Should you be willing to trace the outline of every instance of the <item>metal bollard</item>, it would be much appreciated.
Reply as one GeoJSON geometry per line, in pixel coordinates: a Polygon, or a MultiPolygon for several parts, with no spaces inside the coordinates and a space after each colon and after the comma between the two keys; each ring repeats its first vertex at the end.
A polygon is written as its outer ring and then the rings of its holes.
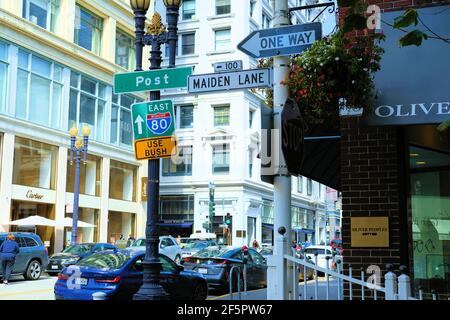
{"type": "Polygon", "coordinates": [[[107,300],[107,296],[106,293],[102,292],[96,292],[92,294],[93,300],[107,300]]]}
{"type": "Polygon", "coordinates": [[[233,273],[234,269],[237,269],[238,271],[238,281],[237,285],[238,293],[238,299],[241,300],[240,281],[240,267],[238,266],[233,266],[230,271],[230,281],[229,285],[230,291],[230,300],[233,300],[233,283],[232,281],[233,277],[233,273]]]}

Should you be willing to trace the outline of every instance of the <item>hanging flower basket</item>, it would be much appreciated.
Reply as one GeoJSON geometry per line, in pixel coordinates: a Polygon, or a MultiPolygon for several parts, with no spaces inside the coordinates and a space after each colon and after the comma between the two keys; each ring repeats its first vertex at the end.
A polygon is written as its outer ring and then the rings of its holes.
{"type": "MultiPolygon", "coordinates": [[[[383,35],[377,34],[369,34],[348,39],[344,37],[340,31],[330,36],[315,42],[307,51],[291,58],[291,70],[289,78],[280,84],[289,86],[290,96],[296,100],[300,107],[303,117],[307,123],[315,124],[339,120],[340,109],[345,108],[347,115],[358,114],[370,110],[375,98],[373,79],[373,73],[380,69],[380,61],[384,50],[376,44],[377,40],[385,39],[383,35]]],[[[266,67],[272,64],[272,59],[260,60],[259,67],[266,67]]],[[[267,90],[267,101],[271,106],[273,94],[267,90]]]]}

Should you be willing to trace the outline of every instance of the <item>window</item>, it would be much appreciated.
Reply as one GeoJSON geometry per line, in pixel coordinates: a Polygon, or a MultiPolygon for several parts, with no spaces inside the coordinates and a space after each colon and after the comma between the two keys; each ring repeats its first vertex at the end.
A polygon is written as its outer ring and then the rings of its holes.
{"type": "Polygon", "coordinates": [[[310,196],[312,195],[312,181],[311,179],[307,179],[307,195],[310,196]]]}
{"type": "Polygon", "coordinates": [[[131,36],[117,29],[116,36],[116,64],[117,64],[128,70],[134,70],[136,65],[135,62],[135,39],[131,36]]]}
{"type": "Polygon", "coordinates": [[[179,153],[177,157],[167,158],[163,159],[163,163],[162,176],[192,176],[192,150],[193,150],[192,146],[183,146],[179,148],[179,153]]]}
{"type": "MultiPolygon", "coordinates": [[[[80,164],[80,180],[79,189],[80,193],[93,196],[100,196],[101,174],[101,158],[90,154],[88,154],[86,164],[80,164]]],[[[70,164],[70,149],[68,152],[68,157],[66,187],[67,192],[74,192],[75,174],[75,160],[70,164]]]]}
{"type": "Polygon", "coordinates": [[[183,195],[181,196],[160,196],[160,207],[161,221],[177,221],[194,222],[194,195],[183,195]]]}
{"type": "Polygon", "coordinates": [[[231,11],[231,0],[216,0],[216,15],[227,14],[229,14],[231,11]]]}
{"type": "Polygon", "coordinates": [[[27,247],[33,247],[38,246],[38,244],[34,239],[27,237],[22,238],[24,239],[27,247]]]}
{"type": "Polygon", "coordinates": [[[230,107],[228,106],[217,106],[219,107],[214,107],[214,125],[217,126],[228,126],[230,121],[230,107]]]}
{"type": "Polygon", "coordinates": [[[250,149],[249,152],[249,168],[248,166],[249,174],[249,178],[253,177],[252,176],[253,164],[253,149],[250,149]]]}
{"type": "Polygon", "coordinates": [[[195,52],[195,33],[188,33],[190,34],[185,34],[181,35],[182,48],[181,53],[182,51],[182,55],[187,55],[194,54],[195,52]]]}
{"type": "Polygon", "coordinates": [[[250,0],[250,17],[253,17],[255,9],[256,3],[256,1],[252,0],[250,0]]]}
{"type": "Polygon", "coordinates": [[[270,19],[266,14],[262,14],[262,29],[265,29],[270,28],[270,19]]]}
{"type": "Polygon", "coordinates": [[[87,10],[77,5],[76,8],[75,24],[74,37],[74,42],[80,46],[95,53],[99,55],[100,54],[101,42],[103,27],[103,20],[87,10]]]}
{"type": "Polygon", "coordinates": [[[16,94],[16,117],[29,120],[49,127],[60,128],[60,120],[62,105],[62,92],[63,88],[62,79],[63,67],[20,49],[19,48],[18,57],[17,87],[16,94]]]}
{"type": "Polygon", "coordinates": [[[8,45],[2,42],[0,42],[0,112],[2,112],[6,111],[6,103],[7,85],[8,69],[9,65],[8,60],[8,45]]]}
{"type": "Polygon", "coordinates": [[[21,185],[54,190],[55,188],[58,147],[19,137],[16,137],[15,141],[14,152],[13,184],[21,185]]]}
{"type": "Polygon", "coordinates": [[[228,144],[224,144],[222,145],[218,145],[212,146],[212,165],[213,173],[225,174],[229,173],[229,152],[230,154],[229,146],[228,144]]]}
{"type": "Polygon", "coordinates": [[[133,138],[133,126],[131,116],[131,105],[138,102],[141,102],[141,99],[138,99],[130,95],[124,95],[126,94],[119,95],[113,94],[112,101],[111,120],[110,143],[117,144],[123,146],[128,147],[132,146],[133,138]]]}
{"type": "Polygon", "coordinates": [[[60,0],[23,0],[22,17],[38,25],[43,28],[48,30],[52,32],[56,32],[56,27],[58,23],[58,19],[60,6],[60,0]]]}
{"type": "Polygon", "coordinates": [[[249,113],[249,128],[252,128],[254,118],[255,112],[254,110],[250,110],[249,113]]]}
{"type": "Polygon", "coordinates": [[[192,106],[180,106],[179,108],[180,120],[179,127],[180,129],[193,128],[193,111],[194,107],[192,106]]]}
{"type": "Polygon", "coordinates": [[[83,123],[88,124],[92,131],[90,138],[100,141],[104,140],[105,111],[106,101],[106,86],[95,80],[91,79],[72,71],[70,78],[70,83],[69,118],[68,128],[70,129],[74,124],[78,124],[80,132],[83,123]]]}
{"type": "Polygon", "coordinates": [[[231,46],[231,29],[224,29],[222,30],[216,30],[215,33],[215,50],[217,51],[221,51],[230,50],[231,46]]]}
{"type": "Polygon", "coordinates": [[[137,167],[129,164],[123,163],[113,160],[111,160],[110,167],[110,187],[109,194],[110,198],[115,199],[129,201],[136,201],[136,189],[137,167]]]}
{"type": "Polygon", "coordinates": [[[190,20],[195,18],[195,0],[184,0],[182,4],[182,20],[190,20]]]}
{"type": "Polygon", "coordinates": [[[297,181],[297,192],[299,193],[303,193],[303,178],[302,176],[298,176],[297,181]]]}

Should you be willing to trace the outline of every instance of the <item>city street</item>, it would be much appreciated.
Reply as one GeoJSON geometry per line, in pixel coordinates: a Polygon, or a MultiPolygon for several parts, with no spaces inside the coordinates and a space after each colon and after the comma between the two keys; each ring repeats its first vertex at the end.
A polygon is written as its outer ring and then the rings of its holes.
{"type": "MultiPolygon", "coordinates": [[[[57,277],[42,276],[38,281],[24,281],[21,276],[16,276],[11,280],[9,285],[0,284],[0,300],[54,300],[53,287],[57,277]]],[[[267,300],[267,289],[265,289],[249,290],[245,296],[244,292],[241,292],[241,300],[267,300]]],[[[230,300],[230,295],[217,291],[209,292],[208,300],[230,300]]],[[[324,278],[319,278],[318,300],[326,300],[326,282],[324,278]]],[[[330,300],[337,300],[337,281],[330,279],[330,300]]],[[[309,300],[314,298],[314,279],[307,282],[307,295],[309,300]]],[[[303,284],[300,284],[300,299],[303,299],[303,284]]],[[[238,300],[238,294],[234,292],[233,300],[238,300]]]]}
{"type": "Polygon", "coordinates": [[[53,287],[55,282],[57,278],[53,277],[43,276],[39,280],[35,281],[24,281],[22,276],[16,276],[11,279],[9,285],[0,284],[0,300],[54,300],[53,287]]]}

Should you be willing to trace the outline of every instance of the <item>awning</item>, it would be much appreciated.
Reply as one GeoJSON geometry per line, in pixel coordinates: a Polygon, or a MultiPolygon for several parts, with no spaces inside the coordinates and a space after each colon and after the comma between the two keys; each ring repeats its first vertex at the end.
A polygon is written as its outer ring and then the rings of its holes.
{"type": "Polygon", "coordinates": [[[193,224],[193,222],[189,222],[187,223],[158,223],[158,226],[163,227],[168,227],[185,228],[192,228],[193,224]]]}
{"type": "Polygon", "coordinates": [[[320,125],[308,125],[308,129],[305,135],[304,146],[304,154],[303,163],[301,169],[301,175],[314,180],[339,191],[340,187],[340,131],[338,127],[327,124],[322,124],[320,125]]]}

